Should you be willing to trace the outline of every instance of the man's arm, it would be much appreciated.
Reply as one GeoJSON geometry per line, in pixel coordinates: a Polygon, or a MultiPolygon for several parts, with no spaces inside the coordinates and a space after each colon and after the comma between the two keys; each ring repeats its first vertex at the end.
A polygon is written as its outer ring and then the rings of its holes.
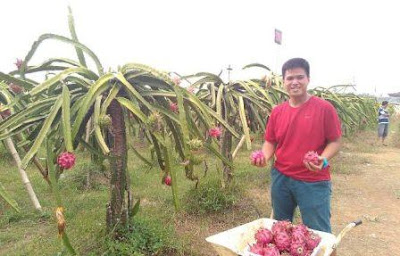
{"type": "Polygon", "coordinates": [[[304,163],[307,168],[312,171],[318,171],[323,169],[324,162],[323,161],[325,157],[328,160],[332,159],[335,155],[339,152],[341,143],[341,139],[340,137],[335,140],[328,142],[324,150],[321,154],[319,158],[320,160],[320,164],[318,165],[316,165],[310,162],[306,162],[304,163]]]}
{"type": "Polygon", "coordinates": [[[328,143],[324,150],[321,154],[321,157],[325,158],[328,160],[330,160],[332,158],[339,152],[341,144],[341,139],[340,137],[336,139],[336,140],[328,142],[328,143]]]}

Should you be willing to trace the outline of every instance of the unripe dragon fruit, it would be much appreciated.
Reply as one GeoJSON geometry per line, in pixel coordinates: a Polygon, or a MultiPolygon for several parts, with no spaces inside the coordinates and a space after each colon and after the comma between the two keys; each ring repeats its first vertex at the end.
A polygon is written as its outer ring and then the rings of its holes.
{"type": "Polygon", "coordinates": [[[222,129],[219,127],[212,127],[214,128],[210,128],[209,131],[208,130],[210,136],[216,138],[220,137],[222,133],[222,129]]]}
{"type": "Polygon", "coordinates": [[[285,231],[281,231],[274,234],[274,240],[275,244],[279,251],[289,250],[291,245],[291,238],[289,233],[285,231]]]}
{"type": "Polygon", "coordinates": [[[268,229],[262,228],[264,229],[259,229],[255,235],[256,236],[254,236],[257,242],[257,244],[259,244],[263,246],[265,246],[271,242],[272,240],[273,242],[273,236],[272,232],[268,229]]]}
{"type": "Polygon", "coordinates": [[[265,159],[264,152],[263,154],[262,150],[257,150],[253,152],[252,153],[250,157],[251,161],[251,162],[254,166],[258,161],[258,163],[265,159]]]}
{"type": "Polygon", "coordinates": [[[303,162],[310,162],[316,165],[320,164],[318,163],[320,162],[318,153],[314,151],[310,151],[308,152],[304,155],[303,162]]]}
{"type": "Polygon", "coordinates": [[[178,107],[177,103],[171,102],[169,105],[170,110],[175,113],[179,112],[178,111],[178,107]]]}
{"type": "Polygon", "coordinates": [[[321,237],[317,234],[313,232],[310,231],[308,239],[306,241],[306,247],[308,250],[312,250],[316,247],[317,247],[321,240],[321,237]]]}
{"type": "Polygon", "coordinates": [[[162,116],[157,112],[152,112],[148,118],[147,122],[149,126],[151,131],[155,132],[156,131],[161,131],[163,127],[162,118],[162,116]]]}
{"type": "Polygon", "coordinates": [[[99,118],[99,124],[101,128],[106,128],[110,127],[112,123],[112,119],[111,119],[110,115],[101,115],[99,118]]]}
{"type": "Polygon", "coordinates": [[[57,159],[57,162],[60,167],[64,169],[69,169],[73,167],[75,163],[76,158],[74,154],[69,152],[64,152],[60,154],[57,159]]]}
{"type": "Polygon", "coordinates": [[[297,242],[292,242],[290,246],[290,252],[292,256],[306,256],[308,251],[307,250],[304,244],[297,242]]]}
{"type": "Polygon", "coordinates": [[[198,150],[202,148],[203,146],[203,141],[198,139],[193,139],[188,142],[189,148],[191,150],[198,150]]]}
{"type": "Polygon", "coordinates": [[[165,185],[170,186],[171,186],[172,180],[172,178],[168,175],[167,175],[164,180],[165,185]]]}

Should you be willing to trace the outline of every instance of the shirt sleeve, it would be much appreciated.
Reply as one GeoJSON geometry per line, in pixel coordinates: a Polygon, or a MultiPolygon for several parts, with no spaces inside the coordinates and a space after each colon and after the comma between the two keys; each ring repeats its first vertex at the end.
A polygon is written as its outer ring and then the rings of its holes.
{"type": "Polygon", "coordinates": [[[267,141],[272,143],[276,143],[275,125],[276,121],[276,113],[275,109],[273,109],[268,119],[265,131],[264,138],[267,141]]]}
{"type": "Polygon", "coordinates": [[[328,141],[333,141],[341,137],[342,134],[341,129],[341,123],[335,108],[334,108],[332,104],[328,102],[327,106],[325,110],[324,122],[325,136],[328,141]]]}

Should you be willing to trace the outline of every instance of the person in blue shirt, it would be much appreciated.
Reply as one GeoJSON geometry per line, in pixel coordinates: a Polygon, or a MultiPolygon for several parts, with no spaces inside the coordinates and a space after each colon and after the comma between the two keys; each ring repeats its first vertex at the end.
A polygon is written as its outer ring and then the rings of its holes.
{"type": "Polygon", "coordinates": [[[388,103],[388,101],[383,101],[381,106],[378,111],[378,139],[380,139],[382,143],[382,145],[386,146],[385,142],[385,138],[386,138],[388,134],[389,118],[389,113],[387,109],[388,103]]]}

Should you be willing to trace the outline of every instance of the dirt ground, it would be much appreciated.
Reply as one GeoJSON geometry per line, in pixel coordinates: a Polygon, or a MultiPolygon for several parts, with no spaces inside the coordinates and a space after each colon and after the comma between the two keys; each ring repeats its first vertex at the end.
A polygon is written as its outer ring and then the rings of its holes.
{"type": "MultiPolygon", "coordinates": [[[[400,255],[400,246],[397,240],[400,218],[400,148],[394,146],[394,141],[388,141],[388,146],[380,145],[371,139],[360,144],[345,143],[335,162],[345,159],[352,164],[343,171],[332,174],[333,191],[332,204],[332,224],[333,232],[336,236],[349,223],[356,220],[362,220],[363,224],[349,231],[338,247],[337,256],[363,256],[372,255],[377,256],[400,255]],[[371,150],[360,149],[359,147],[372,147],[371,150]]],[[[248,197],[240,202],[231,212],[224,214],[218,214],[207,220],[187,215],[175,224],[179,233],[192,234],[187,238],[193,241],[193,255],[213,256],[218,255],[204,239],[209,236],[262,217],[268,217],[270,211],[268,190],[255,189],[248,192],[248,197]]]]}
{"type": "Polygon", "coordinates": [[[361,219],[364,223],[350,231],[344,238],[338,248],[338,255],[380,255],[384,256],[393,255],[400,255],[400,244],[396,241],[399,234],[400,214],[400,149],[392,147],[390,145],[386,147],[378,145],[376,153],[359,153],[358,157],[363,157],[367,160],[365,162],[354,166],[355,173],[343,174],[336,174],[332,176],[332,181],[334,185],[332,205],[332,221],[334,233],[338,234],[343,227],[351,220],[361,219]]]}

